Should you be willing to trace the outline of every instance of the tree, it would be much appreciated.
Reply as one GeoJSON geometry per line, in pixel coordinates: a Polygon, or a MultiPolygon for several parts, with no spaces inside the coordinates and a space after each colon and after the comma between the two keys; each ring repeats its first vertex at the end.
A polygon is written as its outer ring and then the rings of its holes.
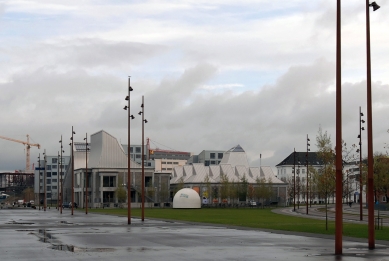
{"type": "Polygon", "coordinates": [[[27,188],[23,190],[22,195],[23,193],[23,198],[28,202],[32,199],[34,198],[34,189],[32,188],[27,188]]]}
{"type": "Polygon", "coordinates": [[[245,174],[244,174],[240,180],[239,201],[246,201],[247,194],[248,188],[248,181],[245,174]]]}
{"type": "Polygon", "coordinates": [[[229,196],[230,184],[228,177],[228,176],[221,173],[220,178],[220,184],[221,182],[220,191],[220,196],[222,200],[223,203],[227,203],[226,202],[229,196]]]}
{"type": "Polygon", "coordinates": [[[211,203],[210,199],[211,201],[210,195],[211,197],[211,183],[209,175],[207,174],[204,179],[204,182],[206,190],[204,192],[203,190],[202,196],[206,198],[207,198],[208,202],[209,205],[211,203]]]}
{"type": "Polygon", "coordinates": [[[374,192],[376,201],[379,201],[380,196],[384,195],[386,199],[386,204],[388,201],[389,179],[389,158],[384,155],[381,153],[374,155],[374,192]]]}
{"type": "MultiPolygon", "coordinates": [[[[118,184],[119,184],[115,191],[115,195],[119,203],[122,203],[126,201],[127,195],[126,189],[125,189],[123,185],[123,181],[122,177],[119,176],[118,179],[118,184]]],[[[130,191],[130,188],[127,189],[130,191]]],[[[130,204],[129,202],[128,204],[130,204]]]]}
{"type": "Polygon", "coordinates": [[[320,126],[318,133],[316,137],[317,146],[318,150],[318,157],[321,162],[323,166],[317,173],[315,178],[315,182],[317,187],[318,195],[325,199],[326,221],[326,230],[328,230],[328,200],[329,196],[334,194],[336,186],[336,174],[334,165],[335,161],[334,153],[332,149],[331,138],[327,133],[327,130],[324,134],[320,126]]]}

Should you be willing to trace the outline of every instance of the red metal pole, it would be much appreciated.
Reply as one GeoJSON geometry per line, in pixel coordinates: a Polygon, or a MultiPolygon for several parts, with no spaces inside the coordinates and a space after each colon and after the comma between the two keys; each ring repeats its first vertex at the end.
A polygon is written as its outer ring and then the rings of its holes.
{"type": "Polygon", "coordinates": [[[142,160],[142,221],[144,221],[144,216],[145,198],[144,192],[145,188],[145,182],[144,165],[144,159],[145,161],[144,154],[144,122],[145,124],[144,117],[144,96],[142,96],[142,158],[141,156],[142,160]]]}
{"type": "Polygon", "coordinates": [[[341,97],[341,0],[337,0],[337,24],[336,33],[337,31],[336,40],[336,204],[335,227],[335,255],[342,255],[342,233],[343,229],[342,210],[343,212],[342,205],[342,145],[342,110],[341,106],[342,102],[341,97]]]}
{"type": "Polygon", "coordinates": [[[368,215],[368,243],[369,249],[375,249],[375,242],[374,219],[374,199],[373,188],[374,184],[373,175],[373,153],[372,130],[372,101],[371,78],[371,68],[370,45],[370,35],[369,12],[369,0],[366,0],[366,37],[367,45],[366,43],[367,53],[367,122],[368,154],[368,162],[367,185],[367,193],[368,215]]]}
{"type": "Polygon", "coordinates": [[[128,109],[127,107],[128,113],[128,142],[127,153],[128,159],[127,166],[128,164],[127,173],[127,192],[128,212],[128,224],[131,224],[131,173],[130,175],[131,167],[131,163],[130,144],[130,123],[131,119],[130,108],[130,93],[132,90],[131,86],[130,85],[130,76],[128,79],[128,109]]]}
{"type": "Polygon", "coordinates": [[[85,180],[86,178],[85,187],[86,187],[85,192],[85,202],[86,210],[86,214],[88,214],[88,165],[87,163],[88,159],[87,155],[88,149],[87,132],[86,134],[86,139],[85,137],[86,143],[86,165],[85,180]]]}
{"type": "Polygon", "coordinates": [[[363,218],[363,202],[362,198],[363,188],[363,181],[362,174],[363,176],[362,167],[362,136],[361,138],[362,125],[361,127],[362,122],[361,115],[362,117],[361,107],[359,107],[360,124],[360,128],[359,137],[360,138],[359,145],[359,149],[360,157],[359,166],[360,178],[359,176],[360,188],[359,200],[360,206],[360,219],[362,222],[363,218]]]}

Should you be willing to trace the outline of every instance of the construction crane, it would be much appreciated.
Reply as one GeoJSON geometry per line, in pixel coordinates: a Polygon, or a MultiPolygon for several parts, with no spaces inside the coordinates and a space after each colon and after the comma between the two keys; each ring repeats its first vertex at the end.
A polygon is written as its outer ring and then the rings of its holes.
{"type": "Polygon", "coordinates": [[[27,133],[27,141],[23,141],[6,137],[2,136],[0,136],[1,139],[3,139],[16,142],[21,143],[25,145],[26,145],[26,172],[30,171],[30,150],[31,146],[35,146],[39,148],[37,149],[40,149],[40,144],[38,144],[30,143],[29,136],[27,133]]]}

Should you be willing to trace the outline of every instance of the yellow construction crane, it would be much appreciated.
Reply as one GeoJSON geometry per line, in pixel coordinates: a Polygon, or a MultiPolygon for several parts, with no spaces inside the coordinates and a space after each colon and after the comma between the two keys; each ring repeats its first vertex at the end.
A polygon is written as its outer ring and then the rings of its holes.
{"type": "Polygon", "coordinates": [[[36,144],[30,143],[29,136],[27,133],[27,141],[23,141],[6,137],[2,136],[0,136],[1,139],[3,139],[16,142],[21,143],[25,145],[26,145],[26,172],[30,171],[30,148],[31,146],[35,146],[39,148],[38,149],[40,148],[40,144],[36,144]]]}

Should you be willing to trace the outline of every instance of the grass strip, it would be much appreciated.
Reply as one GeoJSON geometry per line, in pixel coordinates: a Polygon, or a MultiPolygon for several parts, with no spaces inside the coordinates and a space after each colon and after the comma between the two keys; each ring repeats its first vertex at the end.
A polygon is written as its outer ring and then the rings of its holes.
{"type": "MultiPolygon", "coordinates": [[[[326,230],[325,220],[314,219],[287,215],[278,214],[273,212],[268,208],[263,209],[257,208],[252,209],[240,208],[239,209],[219,208],[185,209],[159,208],[145,208],[145,218],[151,218],[186,221],[202,223],[218,224],[254,228],[272,229],[276,230],[320,234],[331,235],[335,234],[335,221],[328,221],[328,230],[326,230]]],[[[368,228],[366,224],[344,223],[343,224],[343,236],[359,238],[368,238],[368,228]]],[[[127,216],[127,209],[91,209],[90,212],[113,215],[127,216]]],[[[389,241],[389,232],[384,229],[375,231],[375,236],[376,240],[384,240],[389,241]]],[[[132,217],[141,217],[141,209],[136,208],[131,211],[132,217]]]]}

